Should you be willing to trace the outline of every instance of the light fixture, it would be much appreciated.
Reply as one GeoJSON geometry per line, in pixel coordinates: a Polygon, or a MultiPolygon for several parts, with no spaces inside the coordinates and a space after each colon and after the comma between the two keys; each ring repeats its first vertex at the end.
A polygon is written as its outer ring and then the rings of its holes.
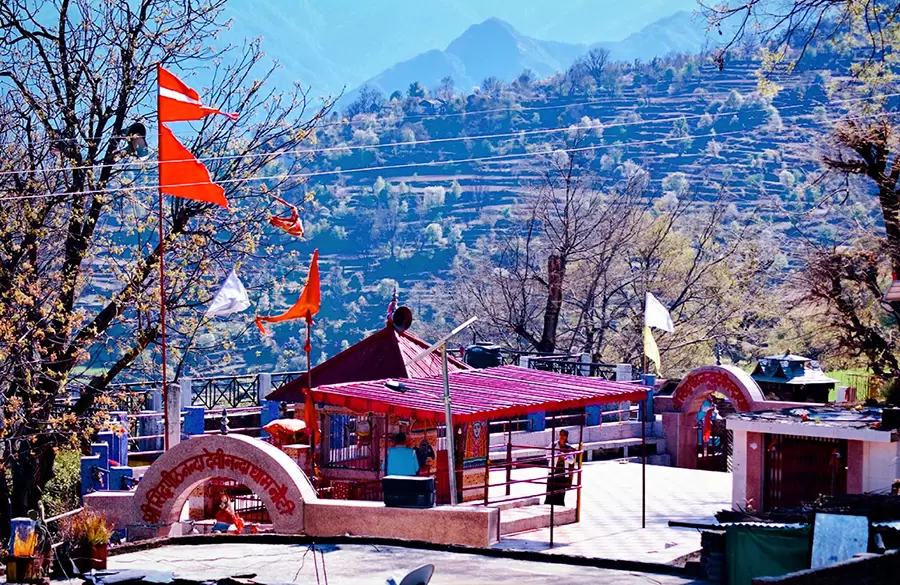
{"type": "Polygon", "coordinates": [[[390,390],[402,393],[405,393],[408,389],[403,383],[399,381],[390,380],[386,382],[385,381],[384,386],[390,390]]]}

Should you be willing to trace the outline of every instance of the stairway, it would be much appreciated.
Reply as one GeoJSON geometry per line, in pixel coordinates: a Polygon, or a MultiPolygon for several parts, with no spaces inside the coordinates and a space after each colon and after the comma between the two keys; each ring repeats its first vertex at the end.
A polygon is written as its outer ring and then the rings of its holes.
{"type": "MultiPolygon", "coordinates": [[[[500,533],[501,537],[521,532],[536,530],[549,527],[551,522],[551,506],[543,504],[543,497],[536,496],[519,500],[488,505],[500,510],[500,533]]],[[[576,511],[574,507],[555,506],[553,511],[554,517],[554,526],[559,526],[576,523],[576,511]]]]}

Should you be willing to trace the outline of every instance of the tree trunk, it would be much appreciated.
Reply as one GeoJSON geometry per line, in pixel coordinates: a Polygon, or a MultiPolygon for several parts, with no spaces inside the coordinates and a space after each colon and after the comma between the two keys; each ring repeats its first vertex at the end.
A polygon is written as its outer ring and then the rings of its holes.
{"type": "Polygon", "coordinates": [[[892,271],[895,279],[900,277],[900,198],[895,190],[889,186],[885,185],[881,185],[879,191],[879,198],[882,209],[889,254],[890,254],[892,271]]]}
{"type": "Polygon", "coordinates": [[[553,254],[548,257],[548,284],[547,301],[544,313],[544,321],[541,339],[536,348],[538,352],[553,353],[556,348],[558,323],[562,306],[563,284],[565,276],[566,264],[564,257],[553,254]]]}
{"type": "Polygon", "coordinates": [[[10,535],[10,526],[11,514],[9,485],[6,469],[5,465],[0,468],[0,542],[7,543],[10,535]]]}
{"type": "Polygon", "coordinates": [[[37,510],[46,485],[53,476],[53,467],[55,459],[55,453],[50,439],[44,436],[38,436],[38,442],[32,443],[26,439],[19,440],[19,445],[12,448],[13,457],[8,457],[8,463],[12,473],[12,491],[9,501],[9,513],[11,518],[27,516],[30,511],[37,510]]]}

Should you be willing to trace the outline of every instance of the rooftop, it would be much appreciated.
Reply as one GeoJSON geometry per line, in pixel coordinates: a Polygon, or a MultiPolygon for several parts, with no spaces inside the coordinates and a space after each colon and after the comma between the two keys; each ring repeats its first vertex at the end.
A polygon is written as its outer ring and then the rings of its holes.
{"type": "Polygon", "coordinates": [[[895,279],[890,286],[883,298],[884,301],[889,302],[895,302],[900,301],[900,280],[895,279]]]}
{"type": "Polygon", "coordinates": [[[897,431],[881,431],[882,409],[857,407],[843,408],[828,406],[814,406],[816,407],[793,408],[780,410],[734,413],[726,415],[728,429],[734,430],[767,431],[784,434],[879,441],[891,441],[897,439],[897,431]]]}
{"type": "MultiPolygon", "coordinates": [[[[436,351],[413,365],[408,362],[431,345],[406,331],[398,331],[393,325],[388,325],[313,368],[311,372],[312,384],[316,386],[390,378],[417,378],[441,375],[441,362],[440,353],[436,351]]],[[[304,390],[308,385],[306,373],[274,391],[267,398],[274,401],[298,402],[302,400],[304,390]]],[[[448,368],[451,372],[469,369],[467,365],[448,354],[448,368]]]]}
{"type": "Polygon", "coordinates": [[[753,379],[759,382],[767,382],[781,384],[799,385],[818,384],[838,384],[838,380],[825,375],[817,362],[807,357],[786,353],[787,354],[768,356],[760,359],[752,374],[753,379]]]}
{"type": "MultiPolygon", "coordinates": [[[[534,412],[556,411],[596,404],[644,400],[648,388],[635,383],[613,382],[598,378],[568,375],[513,366],[502,366],[477,370],[459,370],[448,373],[454,422],[461,422],[524,415],[534,412]]],[[[389,412],[402,416],[411,416],[444,420],[443,383],[442,376],[398,380],[388,379],[319,386],[313,389],[313,397],[316,402],[345,407],[358,412],[389,412]],[[388,382],[402,382],[402,391],[385,387],[388,382]]]]}

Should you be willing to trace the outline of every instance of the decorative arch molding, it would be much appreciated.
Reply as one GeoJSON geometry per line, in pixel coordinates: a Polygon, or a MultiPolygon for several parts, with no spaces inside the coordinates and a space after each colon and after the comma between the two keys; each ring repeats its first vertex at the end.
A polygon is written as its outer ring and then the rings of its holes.
{"type": "Polygon", "coordinates": [[[758,385],[747,372],[734,366],[706,366],[691,371],[678,385],[673,395],[673,405],[676,410],[686,413],[693,413],[697,412],[708,395],[713,392],[719,392],[727,395],[737,411],[742,412],[752,411],[755,404],[765,400],[763,393],[758,385]]]}
{"type": "Polygon", "coordinates": [[[238,435],[207,435],[192,438],[173,447],[161,456],[147,469],[135,491],[133,506],[135,520],[150,525],[172,525],[179,521],[181,512],[192,491],[205,482],[215,478],[227,478],[246,486],[258,496],[269,513],[276,533],[296,534],[304,531],[304,503],[317,500],[317,496],[307,477],[292,459],[283,452],[269,444],[254,438],[238,435]]]}

